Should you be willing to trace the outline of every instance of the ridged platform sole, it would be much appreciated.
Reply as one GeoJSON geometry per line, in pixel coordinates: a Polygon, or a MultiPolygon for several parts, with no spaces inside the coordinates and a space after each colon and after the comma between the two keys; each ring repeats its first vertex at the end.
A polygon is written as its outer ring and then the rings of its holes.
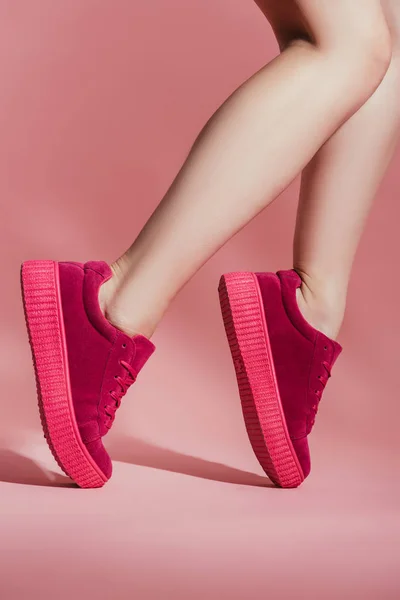
{"type": "Polygon", "coordinates": [[[74,413],[70,386],[67,353],[59,284],[58,263],[51,261],[28,261],[23,263],[21,270],[21,288],[26,322],[35,370],[39,408],[44,434],[55,459],[64,472],[83,488],[95,488],[103,486],[107,479],[88,452],[80,436],[74,413]]]}
{"type": "Polygon", "coordinates": [[[221,277],[219,288],[220,303],[226,332],[235,369],[246,427],[250,441],[257,458],[267,475],[278,487],[291,488],[299,486],[305,478],[289,435],[278,389],[261,295],[257,279],[252,272],[227,273],[221,277]]]}

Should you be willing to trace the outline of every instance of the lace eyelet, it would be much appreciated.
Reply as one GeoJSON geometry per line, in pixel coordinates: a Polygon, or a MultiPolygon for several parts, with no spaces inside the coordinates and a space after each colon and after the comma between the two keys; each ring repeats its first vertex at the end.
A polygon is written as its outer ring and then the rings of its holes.
{"type": "Polygon", "coordinates": [[[324,349],[324,350],[328,350],[328,348],[325,344],[324,349]]]}
{"type": "Polygon", "coordinates": [[[114,375],[114,379],[117,379],[118,376],[116,375],[114,375]]]}
{"type": "Polygon", "coordinates": [[[123,345],[122,343],[122,348],[126,348],[126,343],[124,343],[123,345]]]}

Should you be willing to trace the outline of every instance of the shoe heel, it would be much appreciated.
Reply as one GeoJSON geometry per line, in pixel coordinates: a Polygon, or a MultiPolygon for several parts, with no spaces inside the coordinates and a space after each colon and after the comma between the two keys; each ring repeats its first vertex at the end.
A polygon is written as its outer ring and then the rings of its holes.
{"type": "Polygon", "coordinates": [[[21,267],[21,287],[26,323],[35,371],[39,410],[44,434],[50,449],[59,467],[81,487],[101,487],[106,481],[82,456],[88,454],[83,447],[71,409],[67,357],[64,339],[61,303],[59,294],[58,265],[55,261],[25,261],[21,267]]]}
{"type": "Polygon", "coordinates": [[[255,276],[251,271],[223,274],[218,287],[223,321],[235,369],[247,433],[256,456],[267,475],[279,487],[298,487],[304,478],[288,433],[280,400],[269,343],[268,334],[265,327],[265,319],[257,281],[255,276]]]}

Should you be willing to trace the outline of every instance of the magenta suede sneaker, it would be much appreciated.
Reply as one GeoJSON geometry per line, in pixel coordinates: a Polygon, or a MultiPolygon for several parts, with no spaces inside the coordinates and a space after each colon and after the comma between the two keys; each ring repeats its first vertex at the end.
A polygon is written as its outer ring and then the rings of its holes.
{"type": "Polygon", "coordinates": [[[99,287],[112,276],[111,268],[104,262],[89,262],[85,264],[70,262],[28,261],[22,264],[21,277],[24,308],[35,370],[40,412],[45,436],[55,458],[64,472],[80,486],[86,488],[101,487],[110,478],[112,471],[111,460],[102,443],[102,438],[109,431],[122,398],[155,348],[148,339],[140,335],[130,337],[110,324],[101,311],[98,299],[99,287]]]}
{"type": "Polygon", "coordinates": [[[301,284],[301,279],[295,270],[272,273],[255,273],[245,272],[224,274],[221,279],[219,289],[222,313],[236,373],[246,427],[254,452],[267,475],[278,487],[298,487],[310,472],[310,457],[307,437],[313,426],[320,399],[335,362],[342,349],[339,344],[311,326],[303,317],[297,304],[296,290],[301,284]]]}

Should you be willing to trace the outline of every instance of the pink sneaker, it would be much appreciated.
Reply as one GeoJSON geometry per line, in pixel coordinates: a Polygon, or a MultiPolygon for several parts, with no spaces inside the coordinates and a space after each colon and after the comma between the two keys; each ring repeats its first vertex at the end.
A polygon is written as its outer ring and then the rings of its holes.
{"type": "Polygon", "coordinates": [[[149,340],[139,335],[130,337],[110,324],[101,311],[98,300],[99,287],[113,275],[110,268],[105,262],[89,262],[85,264],[69,262],[29,261],[22,264],[21,277],[24,309],[36,375],[40,414],[46,439],[59,465],[79,486],[87,488],[100,487],[110,478],[112,471],[112,462],[102,443],[102,438],[111,427],[122,398],[155,348],[149,340]]]}
{"type": "Polygon", "coordinates": [[[340,345],[312,327],[303,317],[298,307],[295,290],[301,285],[301,279],[294,270],[271,273],[230,273],[222,276],[219,288],[220,302],[227,336],[235,368],[247,431],[254,451],[267,476],[277,485],[286,488],[299,486],[310,472],[310,457],[307,437],[313,426],[319,402],[333,365],[342,349],[340,345]]]}

